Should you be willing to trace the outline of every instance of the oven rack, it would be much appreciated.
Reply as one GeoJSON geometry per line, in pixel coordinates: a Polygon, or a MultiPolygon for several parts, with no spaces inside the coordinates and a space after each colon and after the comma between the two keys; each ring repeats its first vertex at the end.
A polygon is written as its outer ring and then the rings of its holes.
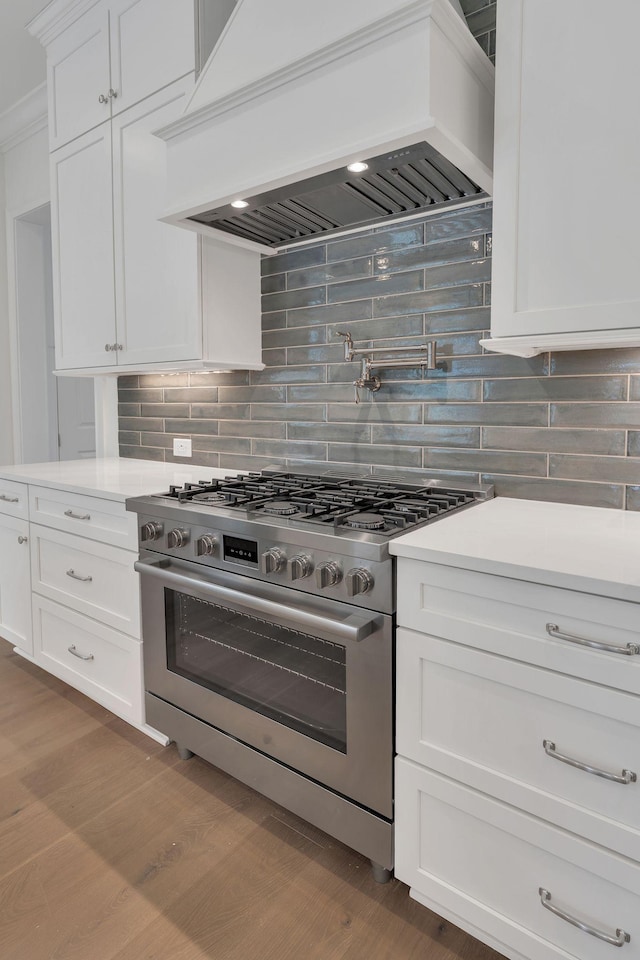
{"type": "MultiPolygon", "coordinates": [[[[308,681],[318,686],[329,690],[342,696],[347,696],[344,688],[338,687],[316,677],[310,676],[306,673],[276,662],[265,656],[261,656],[251,651],[240,649],[238,646],[210,636],[201,634],[195,631],[190,631],[189,635],[199,640],[211,643],[232,653],[245,657],[303,680],[308,681]]],[[[271,638],[262,638],[271,642],[271,638]]],[[[334,665],[338,661],[331,661],[334,665]]],[[[251,634],[260,636],[260,634],[251,634]]]]}

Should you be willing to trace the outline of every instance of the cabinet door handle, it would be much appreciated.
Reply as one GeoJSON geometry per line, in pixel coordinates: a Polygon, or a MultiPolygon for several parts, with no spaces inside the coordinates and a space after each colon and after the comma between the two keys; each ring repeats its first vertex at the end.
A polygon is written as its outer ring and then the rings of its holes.
{"type": "Polygon", "coordinates": [[[617,947],[621,947],[630,942],[630,934],[619,928],[615,930],[615,935],[609,934],[579,920],[557,907],[551,903],[551,893],[542,886],[539,890],[540,901],[543,907],[561,919],[589,934],[609,944],[617,947]]]}
{"type": "Polygon", "coordinates": [[[70,569],[66,571],[66,575],[76,580],[84,582],[92,582],[93,578],[91,575],[85,576],[80,575],[76,573],[71,567],[70,569]]]}
{"type": "Polygon", "coordinates": [[[118,97],[118,93],[112,88],[110,88],[108,94],[108,98],[110,99],[114,99],[118,97]]]}
{"type": "Polygon", "coordinates": [[[71,645],[68,647],[68,651],[74,656],[82,660],[86,661],[90,661],[94,659],[94,654],[83,654],[76,650],[75,645],[71,645]]]}
{"type": "Polygon", "coordinates": [[[561,632],[557,624],[551,623],[546,623],[546,629],[547,633],[554,638],[563,640],[591,648],[622,655],[632,656],[640,654],[640,644],[632,643],[628,643],[624,646],[598,641],[592,640],[575,635],[561,632]]]}
{"type": "Polygon", "coordinates": [[[5,494],[0,494],[0,500],[11,503],[18,503],[19,501],[19,497],[12,497],[5,494]]]}
{"type": "Polygon", "coordinates": [[[581,770],[604,779],[625,785],[637,781],[637,777],[636,773],[627,769],[623,769],[621,774],[617,774],[592,766],[556,752],[556,747],[555,743],[546,739],[542,741],[544,749],[547,756],[581,770]]]}
{"type": "Polygon", "coordinates": [[[101,104],[108,104],[109,102],[109,96],[105,96],[105,95],[101,93],[98,98],[98,102],[101,104]]]}
{"type": "Polygon", "coordinates": [[[71,518],[79,520],[90,520],[91,518],[90,514],[77,514],[73,512],[74,511],[70,509],[64,511],[64,515],[71,518]]]}
{"type": "Polygon", "coordinates": [[[17,539],[19,544],[23,544],[28,542],[28,537],[20,535],[19,535],[17,539]]]}

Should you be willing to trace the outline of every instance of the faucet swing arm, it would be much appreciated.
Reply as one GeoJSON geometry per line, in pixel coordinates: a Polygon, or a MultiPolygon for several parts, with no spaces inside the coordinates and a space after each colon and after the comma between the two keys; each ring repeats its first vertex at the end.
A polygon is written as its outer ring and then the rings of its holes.
{"type": "Polygon", "coordinates": [[[379,377],[375,375],[374,370],[419,367],[429,369],[436,369],[436,341],[431,341],[417,346],[401,347],[361,348],[354,342],[349,332],[336,331],[336,335],[344,338],[344,360],[350,362],[356,359],[360,359],[361,365],[360,377],[353,381],[355,390],[355,402],[359,404],[359,389],[367,389],[372,393],[377,392],[382,385],[379,377]],[[385,354],[385,358],[375,359],[374,355],[385,354]]]}

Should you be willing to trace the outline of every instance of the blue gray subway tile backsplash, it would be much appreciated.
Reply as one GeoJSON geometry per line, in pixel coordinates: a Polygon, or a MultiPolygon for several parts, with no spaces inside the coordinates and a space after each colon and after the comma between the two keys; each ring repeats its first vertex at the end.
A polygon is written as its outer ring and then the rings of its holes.
{"type": "MultiPolygon", "coordinates": [[[[542,355],[526,359],[485,352],[478,343],[490,328],[491,205],[484,203],[263,258],[263,344],[267,366],[263,371],[121,377],[119,381],[120,455],[183,463],[172,455],[172,436],[191,436],[194,464],[227,469],[261,469],[269,464],[341,472],[366,468],[380,477],[403,473],[414,479],[493,482],[498,495],[640,510],[640,350],[604,350],[542,355]],[[437,370],[426,373],[416,367],[383,371],[381,390],[355,403],[353,381],[359,374],[359,364],[345,362],[340,330],[370,347],[413,346],[435,338],[439,355],[437,370]]],[[[463,0],[480,26],[493,3],[463,0]]]]}

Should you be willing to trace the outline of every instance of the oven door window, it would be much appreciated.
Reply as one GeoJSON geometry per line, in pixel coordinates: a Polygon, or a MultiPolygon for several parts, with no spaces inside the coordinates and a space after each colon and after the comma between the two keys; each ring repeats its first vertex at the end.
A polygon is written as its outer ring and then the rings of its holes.
{"type": "Polygon", "coordinates": [[[167,641],[167,667],[172,672],[346,754],[346,651],[344,646],[291,629],[230,608],[167,589],[165,593],[167,641]]]}

